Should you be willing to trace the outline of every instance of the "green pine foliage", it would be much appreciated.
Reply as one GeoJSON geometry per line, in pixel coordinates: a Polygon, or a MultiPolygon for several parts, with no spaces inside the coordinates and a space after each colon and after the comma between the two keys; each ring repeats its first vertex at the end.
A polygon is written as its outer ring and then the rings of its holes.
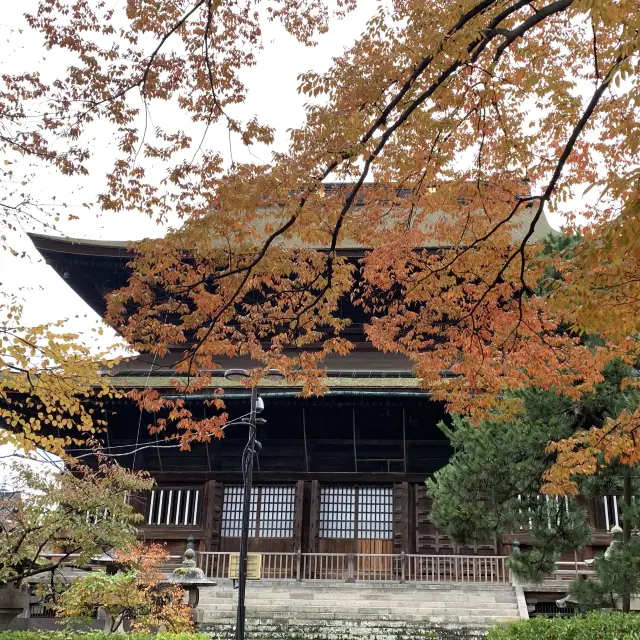
{"type": "Polygon", "coordinates": [[[489,632],[487,640],[631,640],[640,638],[640,616],[617,613],[591,613],[590,615],[565,618],[559,617],[553,618],[539,617],[492,628],[489,632]]]}
{"type": "Polygon", "coordinates": [[[621,609],[624,596],[629,598],[640,593],[640,543],[639,539],[633,539],[625,545],[618,535],[616,540],[608,551],[595,559],[595,569],[599,580],[576,579],[572,582],[570,595],[581,610],[585,611],[606,609],[611,610],[621,609]]]}
{"type": "MultiPolygon", "coordinates": [[[[535,582],[550,573],[561,554],[581,548],[589,542],[591,533],[585,508],[570,500],[541,496],[545,472],[554,461],[546,449],[549,442],[570,436],[577,431],[602,424],[606,418],[616,416],[625,409],[633,410],[638,404],[637,390],[626,388],[623,381],[631,375],[631,368],[618,361],[608,364],[604,371],[604,380],[592,393],[583,395],[578,403],[558,390],[526,389],[512,392],[505,400],[506,409],[478,426],[473,425],[463,418],[454,416],[450,425],[439,425],[456,451],[449,464],[427,481],[428,492],[433,501],[430,519],[455,541],[461,544],[489,539],[495,534],[528,532],[534,542],[510,558],[510,568],[520,579],[535,582]]],[[[580,493],[590,496],[599,496],[622,491],[622,477],[630,471],[620,465],[603,463],[595,476],[579,480],[580,493]]]]}

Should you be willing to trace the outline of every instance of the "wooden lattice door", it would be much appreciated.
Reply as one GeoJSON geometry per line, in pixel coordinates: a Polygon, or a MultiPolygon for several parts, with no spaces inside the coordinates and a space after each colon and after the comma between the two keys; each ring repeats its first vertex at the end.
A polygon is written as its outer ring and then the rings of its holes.
{"type": "Polygon", "coordinates": [[[320,524],[319,529],[320,551],[326,553],[391,554],[393,550],[393,490],[391,486],[363,486],[359,487],[339,486],[326,486],[320,488],[320,524]]]}

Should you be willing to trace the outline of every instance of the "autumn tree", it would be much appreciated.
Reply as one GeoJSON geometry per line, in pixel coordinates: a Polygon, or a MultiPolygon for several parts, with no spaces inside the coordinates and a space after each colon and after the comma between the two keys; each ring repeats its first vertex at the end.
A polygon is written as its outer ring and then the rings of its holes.
{"type": "Polygon", "coordinates": [[[32,324],[22,321],[24,304],[16,295],[0,294],[0,427],[0,444],[11,444],[28,453],[38,447],[65,456],[65,448],[75,443],[86,443],[95,437],[105,426],[101,408],[103,399],[117,395],[101,372],[115,364],[118,360],[107,352],[101,353],[87,345],[79,333],[68,330],[64,319],[49,323],[32,324]]]}
{"type": "Polygon", "coordinates": [[[93,557],[135,543],[138,522],[142,518],[127,501],[131,492],[151,489],[152,481],[139,472],[135,473],[117,466],[103,465],[93,470],[76,466],[75,471],[66,470],[48,474],[19,462],[11,470],[13,491],[1,500],[2,517],[0,521],[0,584],[17,584],[41,575],[48,578],[45,582],[54,584],[65,567],[84,569],[93,557]],[[56,556],[47,559],[46,553],[56,556]]]}
{"type": "Polygon", "coordinates": [[[166,583],[163,575],[157,567],[167,561],[169,556],[160,544],[143,545],[139,543],[123,548],[115,554],[115,561],[120,567],[119,571],[109,575],[103,572],[92,573],[78,579],[62,594],[57,608],[62,617],[70,620],[91,619],[101,608],[106,614],[105,631],[112,633],[120,630],[125,620],[129,620],[133,628],[140,630],[163,627],[169,632],[176,633],[193,630],[190,606],[184,605],[184,592],[179,585],[166,583]]]}
{"type": "MultiPolygon", "coordinates": [[[[233,109],[247,97],[241,74],[259,55],[263,22],[274,19],[299,40],[310,45],[327,28],[331,11],[349,11],[358,1],[243,0],[233,4],[211,0],[168,0],[160,6],[134,0],[119,8],[91,0],[42,0],[26,20],[47,48],[72,61],[50,82],[29,75],[5,78],[4,100],[27,110],[47,104],[31,149],[8,141],[6,148],[21,158],[54,136],[69,143],[68,170],[85,171],[91,152],[85,135],[97,123],[111,131],[119,147],[97,200],[105,211],[138,211],[160,220],[177,214],[182,224],[159,241],[138,243],[130,285],[108,297],[108,318],[138,350],[163,355],[173,343],[186,346],[178,367],[184,392],[207,386],[217,356],[249,356],[260,365],[280,367],[308,393],[322,392],[322,359],[352,350],[339,304],[346,299],[368,312],[367,335],[375,349],[406,354],[425,388],[455,411],[480,420],[498,407],[506,390],[525,387],[562,388],[574,401],[603,381],[604,364],[616,357],[631,363],[637,354],[639,173],[638,62],[640,15],[638,0],[463,0],[395,0],[377,5],[362,35],[323,73],[310,71],[299,76],[299,91],[307,96],[306,120],[290,132],[288,148],[275,150],[269,162],[226,163],[214,140],[229,139],[250,148],[273,143],[273,131],[260,115],[241,121],[233,109]],[[569,226],[587,222],[571,259],[538,255],[545,214],[588,187],[597,200],[571,212],[569,226]],[[551,267],[559,273],[554,285],[541,292],[537,286],[551,267]],[[584,332],[600,334],[599,342],[585,341],[584,332]],[[206,135],[226,127],[228,136],[206,135]]],[[[640,451],[634,441],[639,415],[629,412],[584,435],[558,445],[559,468],[550,471],[548,491],[574,493],[576,473],[592,472],[598,455],[633,466],[640,451]]],[[[146,408],[168,407],[186,442],[218,434],[224,415],[200,421],[179,401],[170,402],[151,391],[136,397],[146,408]]],[[[34,121],[18,115],[15,126],[34,121]]]]}

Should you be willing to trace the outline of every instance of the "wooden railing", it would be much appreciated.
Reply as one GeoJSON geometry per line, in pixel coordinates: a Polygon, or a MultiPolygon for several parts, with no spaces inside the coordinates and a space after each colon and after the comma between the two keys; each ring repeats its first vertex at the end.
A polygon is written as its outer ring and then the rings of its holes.
{"type": "MultiPolygon", "coordinates": [[[[62,566],[75,565],[81,554],[73,554],[51,553],[41,553],[40,558],[52,563],[58,563],[62,566]]],[[[179,555],[169,555],[164,563],[156,565],[156,568],[165,574],[170,574],[175,568],[180,567],[185,556],[179,555]]],[[[113,558],[106,555],[97,555],[91,558],[89,562],[84,564],[85,570],[88,565],[95,563],[100,563],[111,562],[113,558]]]]}
{"type": "Polygon", "coordinates": [[[573,561],[560,561],[556,562],[556,570],[552,578],[556,580],[572,580],[580,576],[590,578],[598,577],[592,564],[581,561],[575,560],[573,561]]]}
{"type": "MultiPolygon", "coordinates": [[[[510,579],[505,556],[486,556],[391,554],[311,553],[268,553],[262,553],[262,578],[277,580],[327,580],[351,582],[360,581],[431,582],[474,582],[507,583],[510,579]]],[[[207,577],[214,579],[227,579],[229,575],[229,562],[230,552],[199,552],[198,563],[207,577]]]]}

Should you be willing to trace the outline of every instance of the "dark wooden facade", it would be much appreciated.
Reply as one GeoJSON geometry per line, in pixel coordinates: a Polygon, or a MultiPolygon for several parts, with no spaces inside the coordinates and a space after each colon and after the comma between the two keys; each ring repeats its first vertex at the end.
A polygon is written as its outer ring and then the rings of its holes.
{"type": "MultiPolygon", "coordinates": [[[[454,546],[429,523],[424,479],[446,463],[453,451],[436,424],[445,417],[442,407],[417,390],[342,390],[339,395],[307,400],[296,398],[294,392],[263,392],[266,424],[259,427],[258,438],[263,446],[254,467],[255,517],[250,544],[253,550],[291,552],[296,551],[330,553],[450,553],[454,546]],[[274,518],[287,523],[279,528],[273,525],[274,518]]],[[[108,407],[109,445],[115,448],[135,444],[152,446],[119,460],[132,468],[150,470],[158,485],[151,503],[151,495],[137,496],[136,507],[146,516],[142,532],[147,539],[176,541],[176,550],[188,535],[195,535],[202,550],[236,551],[239,547],[238,526],[242,479],[239,460],[247,440],[246,427],[228,426],[223,440],[196,445],[188,452],[158,446],[147,434],[146,423],[152,419],[123,399],[108,407]],[[185,495],[189,495],[188,514],[185,505],[185,495]],[[197,499],[196,518],[192,513],[197,499]]],[[[231,418],[246,412],[247,399],[227,400],[231,418]]],[[[496,543],[476,546],[476,553],[497,553],[496,543]]],[[[193,400],[191,410],[205,409],[201,400],[193,400]]]]}

